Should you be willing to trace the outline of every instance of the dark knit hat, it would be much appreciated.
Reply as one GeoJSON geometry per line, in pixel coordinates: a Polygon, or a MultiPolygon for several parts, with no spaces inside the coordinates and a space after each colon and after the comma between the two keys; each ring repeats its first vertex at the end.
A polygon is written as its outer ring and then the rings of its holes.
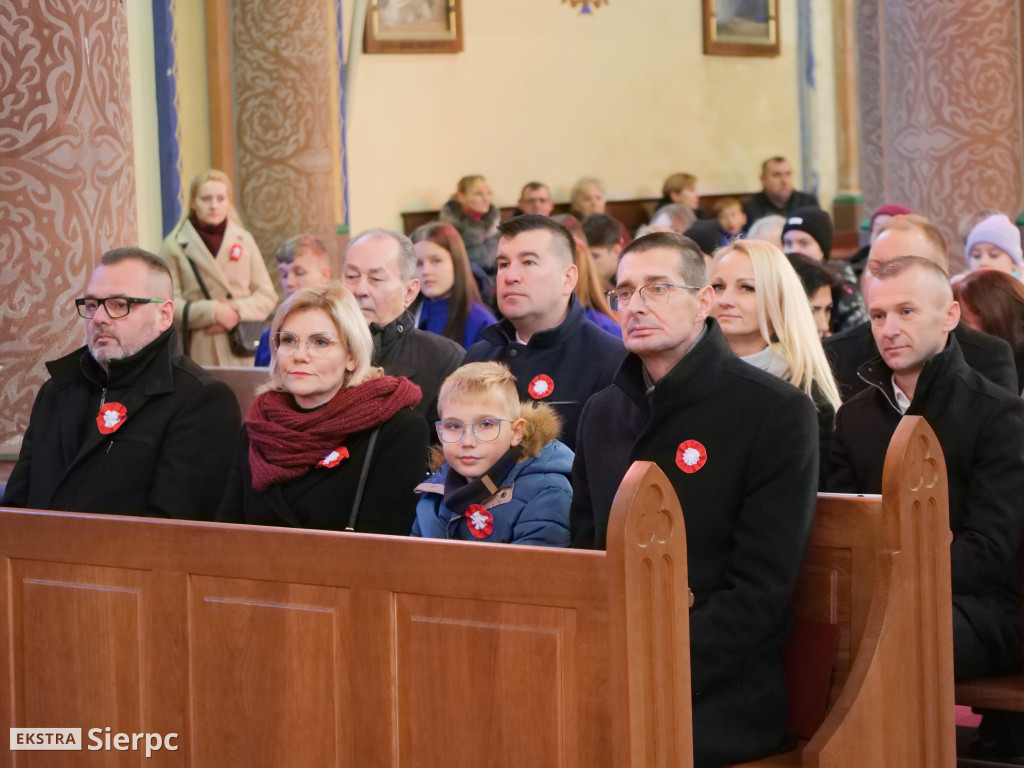
{"type": "Polygon", "coordinates": [[[831,218],[827,212],[817,207],[805,207],[796,210],[788,217],[782,232],[783,238],[788,231],[797,230],[811,235],[821,248],[824,260],[828,260],[832,249],[834,228],[831,218]]]}
{"type": "Polygon", "coordinates": [[[695,222],[684,232],[684,236],[693,240],[705,255],[711,256],[715,250],[728,242],[728,236],[723,232],[716,219],[702,219],[695,222]]]}

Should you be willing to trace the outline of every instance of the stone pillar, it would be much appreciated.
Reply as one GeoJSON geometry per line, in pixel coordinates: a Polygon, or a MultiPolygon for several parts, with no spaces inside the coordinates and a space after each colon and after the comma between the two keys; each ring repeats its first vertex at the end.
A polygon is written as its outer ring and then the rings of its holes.
{"type": "Polygon", "coordinates": [[[137,243],[137,219],[125,5],[111,0],[7,0],[0,5],[0,46],[4,60],[0,81],[0,273],[0,454],[17,453],[36,392],[48,376],[43,363],[83,344],[83,327],[72,301],[83,293],[90,273],[104,250],[137,243]]]}
{"type": "Polygon", "coordinates": [[[1022,203],[1022,136],[1021,29],[1018,0],[863,0],[857,4],[861,149],[861,178],[866,211],[885,203],[901,203],[932,219],[950,241],[951,271],[963,269],[963,245],[957,234],[958,221],[983,207],[995,207],[1014,218],[1022,203]]]}
{"type": "Polygon", "coordinates": [[[332,253],[337,249],[336,227],[344,218],[344,153],[341,104],[341,0],[296,0],[286,3],[259,3],[230,0],[227,24],[208,25],[207,33],[224,54],[220,66],[230,68],[218,78],[211,77],[211,103],[230,106],[220,128],[211,120],[212,145],[226,147],[223,165],[234,167],[237,204],[244,221],[258,242],[275,281],[278,275],[273,253],[286,238],[308,231],[322,238],[332,253]]]}

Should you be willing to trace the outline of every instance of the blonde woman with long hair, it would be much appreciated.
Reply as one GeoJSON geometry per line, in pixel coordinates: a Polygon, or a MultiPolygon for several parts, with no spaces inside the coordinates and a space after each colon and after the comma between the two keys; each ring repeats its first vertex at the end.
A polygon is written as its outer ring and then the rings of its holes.
{"type": "Polygon", "coordinates": [[[710,284],[715,294],[715,304],[712,310],[733,352],[746,362],[788,381],[812,398],[819,414],[820,489],[828,473],[828,450],[836,412],[841,402],[837,386],[820,341],[815,322],[800,279],[782,251],[770,243],[754,240],[737,240],[715,252],[710,269],[710,284]]]}
{"type": "Polygon", "coordinates": [[[179,324],[186,353],[196,362],[205,366],[253,366],[253,353],[241,354],[232,349],[228,333],[241,321],[264,321],[277,304],[278,298],[263,258],[252,235],[243,227],[233,204],[231,180],[223,171],[208,169],[195,177],[190,184],[187,209],[178,223],[164,240],[160,254],[168,264],[174,285],[175,321],[179,324]]]}

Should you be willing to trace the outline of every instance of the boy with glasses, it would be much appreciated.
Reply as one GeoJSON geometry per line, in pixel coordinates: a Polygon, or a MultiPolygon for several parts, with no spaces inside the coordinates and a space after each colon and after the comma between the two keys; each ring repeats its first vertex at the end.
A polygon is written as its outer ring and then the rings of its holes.
{"type": "Polygon", "coordinates": [[[440,420],[435,423],[444,459],[433,476],[416,488],[420,495],[412,536],[548,546],[569,546],[568,515],[572,497],[570,480],[573,452],[556,439],[560,424],[554,409],[545,404],[523,407],[520,403],[514,378],[506,366],[490,362],[463,365],[443,383],[439,396],[440,420]]]}
{"type": "Polygon", "coordinates": [[[212,519],[223,491],[240,427],[239,406],[231,390],[182,354],[173,324],[174,306],[170,273],[161,258],[137,248],[121,248],[104,254],[89,281],[85,296],[73,302],[84,323],[86,346],[46,365],[51,378],[43,384],[35,402],[16,465],[6,486],[2,505],[11,507],[193,519],[212,519]]]}

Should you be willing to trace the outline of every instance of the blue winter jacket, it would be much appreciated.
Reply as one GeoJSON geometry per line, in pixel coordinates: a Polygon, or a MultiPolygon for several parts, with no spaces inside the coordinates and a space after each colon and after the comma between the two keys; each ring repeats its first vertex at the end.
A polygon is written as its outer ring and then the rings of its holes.
{"type": "Polygon", "coordinates": [[[412,535],[433,538],[566,547],[570,542],[569,513],[572,497],[570,480],[574,453],[557,439],[546,444],[538,456],[518,462],[504,479],[499,490],[482,504],[492,516],[490,523],[493,529],[485,535],[476,535],[470,532],[469,523],[465,516],[455,514],[444,505],[444,485],[450,467],[447,462],[432,476],[415,489],[420,493],[412,535]]]}

